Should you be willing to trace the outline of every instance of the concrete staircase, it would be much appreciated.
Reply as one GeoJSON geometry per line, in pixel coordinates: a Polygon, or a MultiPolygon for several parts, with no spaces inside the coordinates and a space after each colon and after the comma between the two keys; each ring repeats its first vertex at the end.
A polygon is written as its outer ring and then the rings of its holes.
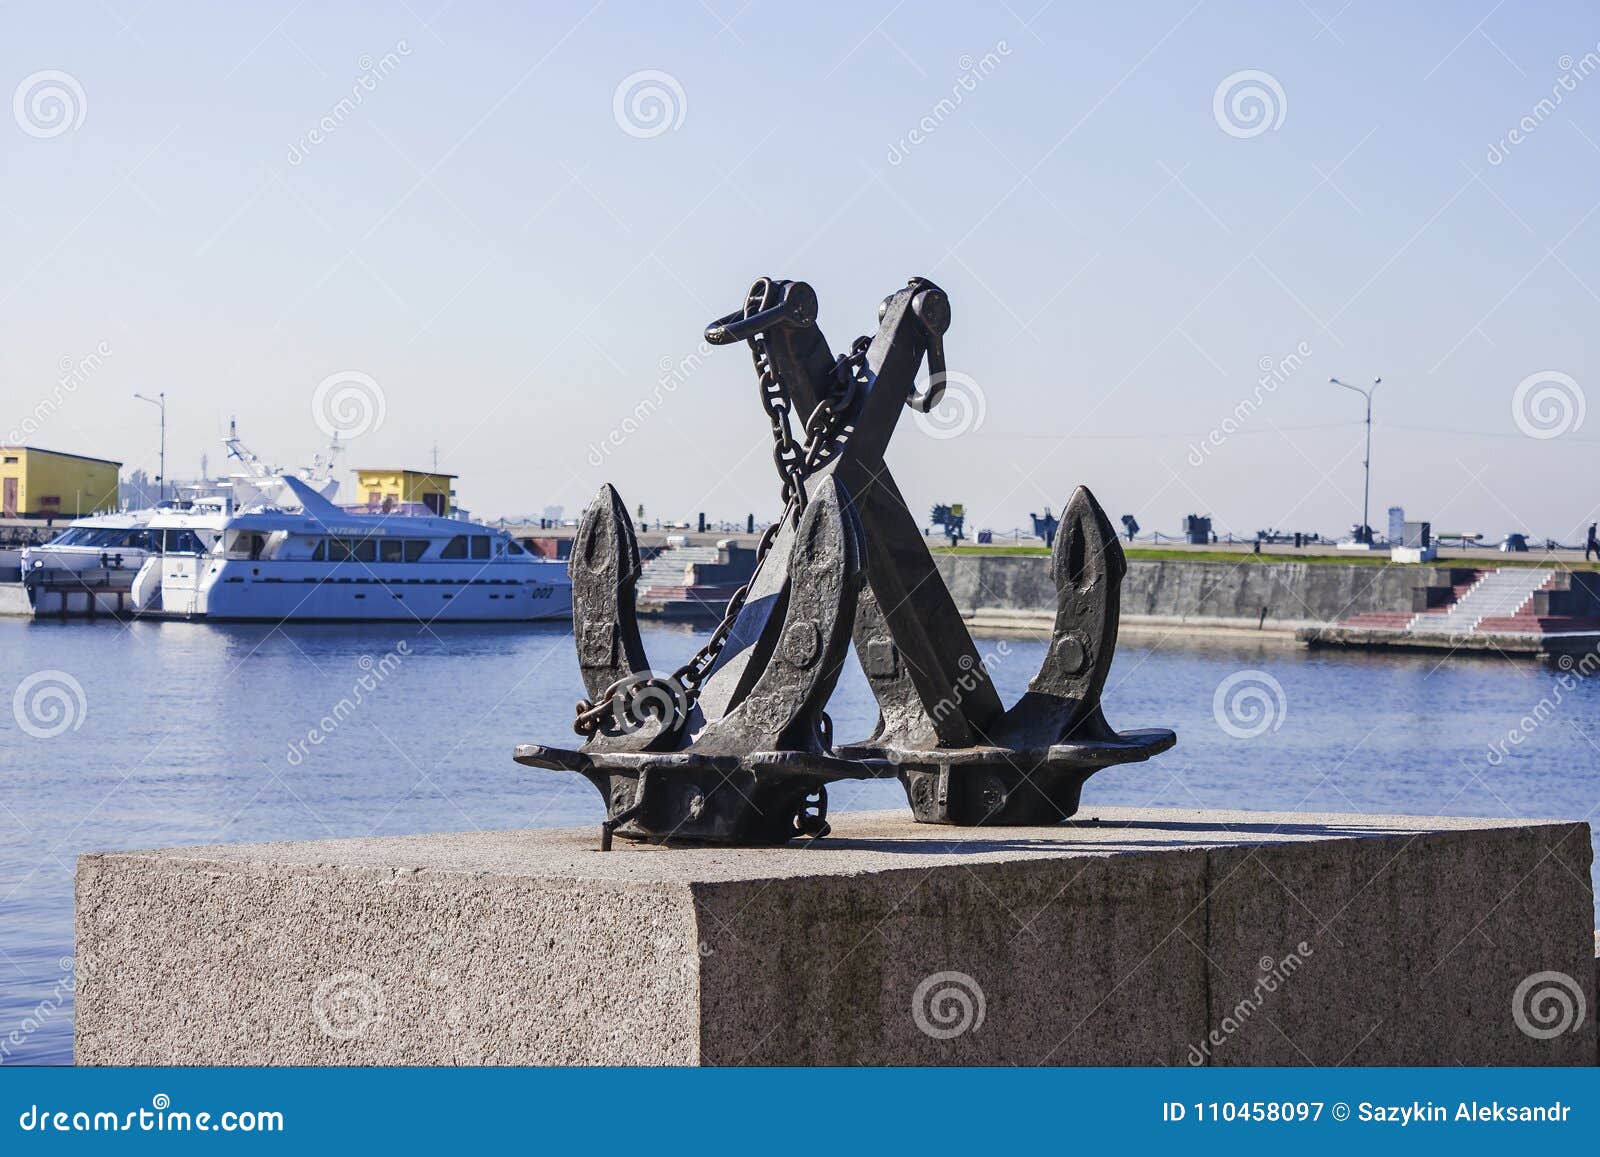
{"type": "Polygon", "coordinates": [[[1406,629],[1413,634],[1426,633],[1457,635],[1473,633],[1486,618],[1498,621],[1514,617],[1531,603],[1534,593],[1544,588],[1554,576],[1553,570],[1518,567],[1499,569],[1485,573],[1455,601],[1443,609],[1419,613],[1412,617],[1406,629]]]}
{"type": "Polygon", "coordinates": [[[673,546],[643,564],[637,586],[639,614],[675,618],[716,618],[722,615],[729,600],[741,585],[741,581],[706,581],[696,574],[692,583],[689,572],[696,564],[716,564],[727,561],[715,546],[673,546]]]}
{"type": "Polygon", "coordinates": [[[651,559],[643,563],[636,589],[642,592],[652,587],[665,588],[683,588],[686,584],[686,572],[689,565],[697,563],[716,563],[720,556],[715,546],[677,546],[667,548],[651,559]]]}

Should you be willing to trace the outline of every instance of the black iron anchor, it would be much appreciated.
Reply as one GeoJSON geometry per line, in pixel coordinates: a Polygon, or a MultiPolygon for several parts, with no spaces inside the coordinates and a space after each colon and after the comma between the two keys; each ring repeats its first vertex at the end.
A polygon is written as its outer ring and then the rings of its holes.
{"type": "Polygon", "coordinates": [[[577,751],[540,745],[519,745],[514,758],[525,765],[579,772],[593,783],[608,803],[600,844],[609,849],[613,833],[648,841],[769,844],[826,833],[826,784],[862,775],[861,765],[832,756],[823,710],[838,677],[849,642],[860,570],[860,530],[846,491],[831,479],[822,481],[797,519],[785,519],[771,540],[766,562],[753,577],[720,654],[758,655],[760,661],[712,666],[700,695],[692,699],[682,674],[658,677],[649,669],[632,607],[640,563],[631,521],[617,493],[607,485],[583,516],[570,561],[580,665],[592,702],[580,703],[580,726],[587,714],[599,724],[577,751]]]}
{"type": "Polygon", "coordinates": [[[700,652],[669,676],[650,671],[633,611],[640,560],[631,521],[617,493],[607,485],[582,518],[571,559],[576,643],[588,699],[579,704],[575,729],[588,738],[579,750],[524,744],[515,757],[526,765],[580,772],[607,800],[601,847],[616,833],[639,840],[768,843],[826,833],[827,784],[841,778],[899,775],[919,821],[964,824],[1053,823],[1075,812],[1082,783],[1100,767],[1148,758],[1176,742],[1170,730],[1114,732],[1099,705],[1116,640],[1119,585],[1126,566],[1116,536],[1092,495],[1081,487],[1069,502],[1051,561],[1058,597],[1051,649],[1025,696],[1007,711],[882,456],[903,408],[932,409],[944,388],[948,300],[939,286],[918,277],[882,301],[877,333],[836,359],[818,327],[816,294],[805,283],[760,278],[741,308],[707,327],[710,343],[749,342],[768,418],[786,511],[760,541],[756,570],[700,652]],[[871,738],[834,750],[825,708],[852,637],[881,713],[871,738]],[[790,411],[807,415],[803,443],[791,434],[790,411]],[[926,356],[929,388],[918,392],[914,378],[926,356]]]}

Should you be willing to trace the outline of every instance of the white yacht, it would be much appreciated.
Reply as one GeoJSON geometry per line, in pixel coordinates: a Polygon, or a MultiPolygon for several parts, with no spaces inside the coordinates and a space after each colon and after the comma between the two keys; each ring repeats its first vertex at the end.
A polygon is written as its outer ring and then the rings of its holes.
{"type": "Polygon", "coordinates": [[[230,620],[443,621],[530,621],[571,617],[571,589],[564,563],[531,555],[504,531],[446,516],[349,513],[298,478],[285,474],[281,481],[296,505],[264,505],[237,512],[225,522],[219,540],[207,551],[186,556],[170,550],[161,557],[161,603],[167,614],[230,620]]]}
{"type": "Polygon", "coordinates": [[[130,598],[133,609],[139,614],[153,614],[164,610],[163,593],[168,587],[168,572],[172,570],[171,589],[178,590],[187,574],[191,585],[197,570],[196,560],[210,551],[219,539],[225,526],[235,513],[233,493],[196,496],[189,500],[165,505],[153,512],[146,526],[151,552],[131,583],[130,598]],[[168,568],[169,559],[176,565],[168,568]]]}
{"type": "Polygon", "coordinates": [[[43,572],[82,572],[94,570],[137,570],[153,551],[146,524],[156,512],[155,508],[92,516],[74,521],[72,525],[48,542],[22,548],[20,565],[23,578],[43,572]]]}

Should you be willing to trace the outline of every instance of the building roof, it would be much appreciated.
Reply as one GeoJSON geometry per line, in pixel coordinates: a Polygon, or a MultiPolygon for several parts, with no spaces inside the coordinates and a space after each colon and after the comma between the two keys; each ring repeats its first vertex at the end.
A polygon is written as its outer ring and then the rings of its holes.
{"type": "Polygon", "coordinates": [[[458,478],[456,474],[435,470],[393,467],[350,467],[357,474],[372,473],[396,473],[418,475],[424,475],[447,478],[458,478]]]}
{"type": "Polygon", "coordinates": [[[0,450],[11,451],[18,450],[60,457],[77,459],[120,467],[123,463],[119,460],[112,460],[83,455],[51,450],[35,446],[21,445],[23,446],[2,446],[0,450]]]}

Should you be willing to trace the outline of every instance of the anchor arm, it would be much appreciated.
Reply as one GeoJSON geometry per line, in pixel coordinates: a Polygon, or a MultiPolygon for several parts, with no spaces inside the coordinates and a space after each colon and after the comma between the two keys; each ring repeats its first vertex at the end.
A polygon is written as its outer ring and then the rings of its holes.
{"type": "Polygon", "coordinates": [[[573,589],[575,635],[581,674],[590,700],[598,700],[617,680],[649,669],[635,614],[636,583],[641,570],[635,530],[619,492],[606,483],[582,516],[567,565],[573,589]]]}

